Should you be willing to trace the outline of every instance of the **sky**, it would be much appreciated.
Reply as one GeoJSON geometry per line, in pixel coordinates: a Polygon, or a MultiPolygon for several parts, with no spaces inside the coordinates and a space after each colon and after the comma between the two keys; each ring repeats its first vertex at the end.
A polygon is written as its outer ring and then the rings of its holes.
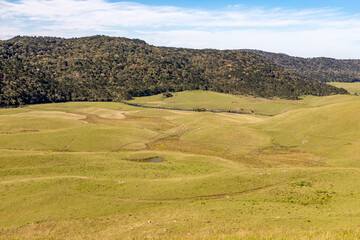
{"type": "Polygon", "coordinates": [[[360,1],[334,0],[228,0],[219,1],[189,0],[176,1],[148,0],[121,1],[117,0],[0,0],[0,39],[5,40],[18,35],[25,36],[52,36],[69,38],[96,35],[100,34],[105,35],[141,39],[152,45],[161,46],[194,48],[235,49],[257,49],[303,57],[330,57],[344,59],[360,59],[360,1]]]}

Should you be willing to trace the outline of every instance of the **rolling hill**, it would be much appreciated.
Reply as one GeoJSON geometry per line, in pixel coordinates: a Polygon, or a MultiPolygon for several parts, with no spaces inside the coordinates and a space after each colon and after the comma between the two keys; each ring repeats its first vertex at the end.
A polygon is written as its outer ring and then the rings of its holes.
{"type": "Polygon", "coordinates": [[[73,102],[29,105],[19,108],[0,109],[0,239],[215,239],[320,239],[359,239],[360,207],[359,203],[360,195],[360,132],[359,115],[360,97],[352,95],[337,95],[320,97],[303,96],[301,100],[268,99],[233,95],[197,90],[174,93],[172,98],[165,98],[161,95],[134,98],[133,102],[154,106],[190,109],[197,108],[232,110],[249,107],[255,110],[250,114],[240,114],[187,111],[138,107],[116,102],[73,102]],[[273,116],[256,115],[266,113],[273,116]]]}
{"type": "Polygon", "coordinates": [[[5,106],[52,102],[81,101],[118,101],[140,96],[147,96],[169,91],[177,92],[187,90],[210,90],[218,92],[256,96],[270,98],[275,96],[290,99],[295,99],[302,95],[315,95],[319,96],[343,93],[347,93],[346,89],[341,89],[299,76],[284,70],[264,57],[245,51],[223,51],[207,49],[203,50],[157,47],[149,45],[141,40],[101,36],[67,39],[48,37],[16,37],[9,40],[0,42],[0,106],[5,106]]]}

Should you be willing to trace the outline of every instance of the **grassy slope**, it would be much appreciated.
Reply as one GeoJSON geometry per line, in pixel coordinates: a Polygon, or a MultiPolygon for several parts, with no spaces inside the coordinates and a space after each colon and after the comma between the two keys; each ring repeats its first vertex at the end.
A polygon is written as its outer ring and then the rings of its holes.
{"type": "MultiPolygon", "coordinates": [[[[308,97],[301,101],[302,109],[293,102],[282,102],[258,99],[265,102],[258,106],[272,114],[286,112],[273,117],[252,115],[220,114],[137,108],[117,103],[70,103],[35,105],[17,109],[2,109],[0,115],[0,238],[92,238],[96,239],[157,237],[168,238],[252,238],[334,239],[338,238],[355,239],[360,236],[358,225],[360,221],[359,149],[360,126],[357,122],[359,109],[358,98],[351,96],[332,96],[322,98],[308,97]],[[137,162],[150,157],[162,157],[165,161],[161,163],[137,162]]],[[[205,106],[226,107],[227,102],[248,99],[215,93],[216,97],[205,106]]],[[[179,106],[196,107],[193,102],[201,102],[201,93],[208,97],[212,92],[184,92],[193,96],[189,103],[179,100],[179,106]]],[[[183,95],[179,94],[166,100],[175,100],[183,95]]],[[[145,103],[149,98],[139,99],[145,103]]]]}
{"type": "Polygon", "coordinates": [[[209,110],[233,111],[240,113],[249,113],[259,115],[265,115],[272,116],[297,109],[310,108],[341,102],[345,102],[358,100],[357,97],[349,95],[335,95],[322,97],[308,96],[303,96],[301,100],[292,100],[276,99],[270,100],[270,99],[231,95],[207,91],[186,91],[184,92],[173,93],[174,96],[169,98],[164,98],[162,94],[146,97],[134,98],[134,100],[129,101],[129,103],[155,107],[172,108],[186,109],[190,110],[202,108],[209,110]]]}
{"type": "Polygon", "coordinates": [[[337,87],[346,89],[349,93],[354,94],[360,94],[360,82],[349,83],[339,82],[331,82],[333,83],[329,83],[329,84],[334,86],[337,87]]]}

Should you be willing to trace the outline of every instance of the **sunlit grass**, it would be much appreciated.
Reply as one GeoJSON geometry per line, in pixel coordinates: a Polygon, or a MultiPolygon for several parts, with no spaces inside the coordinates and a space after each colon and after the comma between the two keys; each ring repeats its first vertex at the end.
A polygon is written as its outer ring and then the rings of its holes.
{"type": "MultiPolygon", "coordinates": [[[[229,101],[243,101],[244,107],[252,100],[259,101],[255,113],[247,114],[237,114],[202,112],[190,112],[132,107],[121,103],[89,103],[85,102],[35,105],[17,109],[1,109],[0,115],[0,238],[9,239],[58,239],[140,239],[144,238],[177,239],[191,238],[198,239],[358,239],[360,218],[360,178],[359,165],[360,147],[359,102],[355,96],[306,97],[298,102],[283,100],[253,99],[215,93],[194,91],[175,94],[171,101],[183,107],[226,107],[229,101]],[[206,105],[195,105],[194,101],[203,104],[200,97],[209,96],[206,105]],[[153,158],[160,158],[161,162],[146,161],[153,158]],[[259,112],[277,116],[255,115],[259,112]]],[[[150,104],[157,96],[135,100],[150,104]]],[[[170,100],[160,99],[167,107],[170,100]]]]}

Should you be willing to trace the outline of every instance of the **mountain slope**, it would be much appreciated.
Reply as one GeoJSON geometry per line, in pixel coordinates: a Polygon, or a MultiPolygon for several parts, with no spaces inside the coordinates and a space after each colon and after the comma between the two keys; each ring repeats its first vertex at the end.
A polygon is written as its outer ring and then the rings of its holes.
{"type": "Polygon", "coordinates": [[[309,58],[293,57],[285,54],[281,54],[262,51],[256,50],[245,50],[256,54],[265,57],[271,61],[284,69],[294,73],[307,78],[324,82],[351,82],[360,81],[360,60],[341,60],[330,58],[318,57],[320,58],[309,58]]]}
{"type": "Polygon", "coordinates": [[[151,95],[169,91],[197,90],[197,89],[228,93],[267,97],[275,96],[292,99],[304,94],[323,95],[348,93],[344,90],[315,81],[311,81],[297,75],[285,71],[265,58],[256,54],[242,51],[197,50],[187,49],[156,47],[147,44],[143,41],[101,36],[67,39],[47,37],[16,37],[7,41],[0,42],[0,106],[4,106],[35,103],[69,101],[116,101],[137,96],[151,95]]]}

